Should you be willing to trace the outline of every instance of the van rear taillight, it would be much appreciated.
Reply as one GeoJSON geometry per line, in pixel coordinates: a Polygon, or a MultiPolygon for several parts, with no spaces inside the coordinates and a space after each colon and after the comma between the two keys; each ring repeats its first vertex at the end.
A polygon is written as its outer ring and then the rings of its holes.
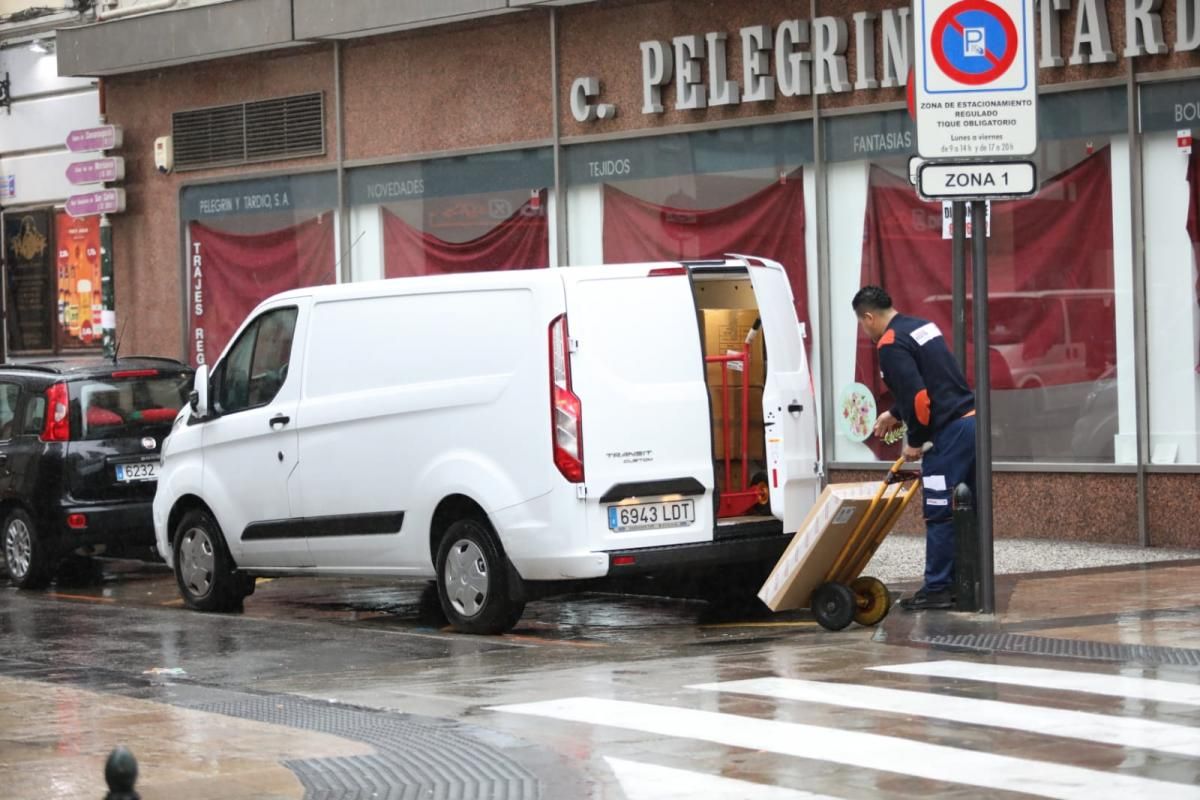
{"type": "Polygon", "coordinates": [[[65,442],[70,440],[69,401],[68,390],[65,383],[55,383],[46,390],[46,414],[41,439],[46,442],[65,442]]]}
{"type": "Polygon", "coordinates": [[[551,324],[549,330],[549,346],[551,381],[551,411],[553,456],[555,465],[567,480],[574,483],[581,483],[585,479],[582,457],[582,413],[580,400],[572,391],[569,355],[569,338],[566,315],[560,315],[551,324]]]}

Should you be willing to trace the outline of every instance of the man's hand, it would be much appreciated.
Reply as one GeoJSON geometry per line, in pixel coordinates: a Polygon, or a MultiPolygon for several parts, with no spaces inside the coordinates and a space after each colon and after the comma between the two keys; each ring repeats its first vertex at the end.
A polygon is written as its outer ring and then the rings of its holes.
{"type": "Polygon", "coordinates": [[[922,461],[923,452],[923,448],[919,447],[913,447],[906,444],[903,448],[902,453],[905,461],[914,463],[922,461]]]}
{"type": "Polygon", "coordinates": [[[874,435],[880,438],[894,430],[900,425],[900,421],[895,418],[888,410],[877,417],[874,428],[874,435]]]}

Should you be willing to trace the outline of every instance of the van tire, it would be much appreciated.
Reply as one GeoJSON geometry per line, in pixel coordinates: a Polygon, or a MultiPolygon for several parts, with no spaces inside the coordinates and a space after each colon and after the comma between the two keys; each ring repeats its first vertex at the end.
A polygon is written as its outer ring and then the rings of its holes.
{"type": "Polygon", "coordinates": [[[2,534],[5,563],[11,583],[19,589],[32,590],[45,588],[50,582],[56,565],[31,516],[23,509],[18,507],[11,510],[4,520],[2,534]]]}
{"type": "Polygon", "coordinates": [[[489,635],[507,632],[514,627],[524,611],[525,603],[511,599],[506,561],[489,526],[484,522],[470,518],[459,520],[450,525],[441,539],[437,554],[437,588],[441,606],[452,627],[463,633],[489,635]]]}
{"type": "Polygon", "coordinates": [[[242,610],[244,598],[253,591],[253,578],[237,572],[218,524],[209,512],[203,509],[194,509],[185,513],[177,526],[173,541],[174,571],[181,596],[190,609],[207,612],[226,612],[242,610]]]}

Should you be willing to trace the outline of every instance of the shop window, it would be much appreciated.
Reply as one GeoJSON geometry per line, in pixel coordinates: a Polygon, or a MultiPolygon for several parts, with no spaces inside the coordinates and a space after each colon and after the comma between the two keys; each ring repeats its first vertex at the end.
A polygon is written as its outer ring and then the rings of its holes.
{"type": "Polygon", "coordinates": [[[350,172],[352,277],[357,280],[543,267],[552,265],[552,200],[553,168],[550,150],[505,152],[363,168],[350,172]]]}
{"type": "Polygon", "coordinates": [[[18,355],[55,354],[100,348],[101,343],[101,287],[99,221],[97,217],[74,218],[61,211],[57,213],[47,210],[5,212],[6,288],[9,351],[18,355]]]}
{"type": "Polygon", "coordinates": [[[1200,242],[1200,157],[1180,145],[1178,132],[1195,121],[1200,80],[1145,85],[1141,90],[1142,150],[1146,287],[1148,396],[1149,400],[1149,454],[1151,464],[1200,464],[1200,283],[1197,279],[1196,255],[1200,242]]]}
{"type": "MultiPolygon", "coordinates": [[[[989,324],[989,364],[992,389],[993,453],[997,461],[1054,463],[1131,461],[1134,424],[1131,401],[1119,402],[1132,386],[1132,350],[1119,352],[1118,343],[1133,334],[1129,258],[1128,138],[1110,135],[1112,127],[1123,120],[1119,92],[1101,91],[1043,98],[1041,113],[1042,142],[1036,159],[1041,186],[1036,198],[992,204],[988,214],[989,324]]],[[[849,300],[860,285],[880,284],[890,292],[899,311],[934,321],[952,345],[949,207],[920,200],[907,180],[907,158],[840,159],[833,147],[829,195],[840,199],[830,207],[831,263],[860,265],[858,270],[833,270],[834,388],[865,385],[883,410],[893,403],[880,377],[876,349],[858,330],[849,300]]],[[[843,462],[896,458],[899,447],[839,430],[834,455],[843,462]]],[[[853,134],[838,127],[866,124],[869,119],[830,121],[829,142],[844,141],[853,134]]],[[[967,340],[967,376],[973,384],[974,352],[967,340]]],[[[968,281],[968,336],[971,329],[973,302],[968,281]]],[[[904,121],[881,119],[883,127],[904,121]]]]}
{"type": "Polygon", "coordinates": [[[182,196],[187,257],[188,351],[193,365],[215,362],[243,320],[259,303],[277,292],[337,282],[337,218],[330,199],[337,195],[334,175],[322,173],[184,188],[182,196]]]}

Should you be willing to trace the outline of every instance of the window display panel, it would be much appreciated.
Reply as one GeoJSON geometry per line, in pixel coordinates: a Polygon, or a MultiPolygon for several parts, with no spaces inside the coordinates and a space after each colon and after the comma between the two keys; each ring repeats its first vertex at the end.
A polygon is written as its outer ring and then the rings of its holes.
{"type": "Polygon", "coordinates": [[[1196,99],[1200,92],[1200,80],[1150,84],[1141,87],[1142,160],[1144,205],[1148,376],[1150,463],[1155,464],[1200,464],[1200,283],[1197,279],[1196,254],[1200,239],[1200,159],[1192,150],[1190,136],[1200,114],[1196,99]]]}
{"type": "MultiPolygon", "coordinates": [[[[1035,160],[1041,186],[1035,198],[991,204],[988,229],[989,313],[994,457],[998,462],[1108,462],[1133,459],[1132,345],[1121,346],[1120,329],[1132,330],[1127,138],[1107,135],[1124,118],[1120,91],[1099,90],[1075,95],[1049,95],[1040,103],[1042,142],[1035,160]],[[1128,365],[1126,382],[1118,380],[1119,364],[1128,365]]],[[[849,231],[854,229],[853,213],[862,208],[858,282],[852,285],[846,272],[834,272],[834,310],[835,388],[864,385],[882,411],[893,404],[880,375],[875,346],[859,333],[849,300],[859,285],[879,284],[890,292],[899,311],[933,321],[952,344],[950,206],[920,201],[907,178],[907,159],[883,158],[831,164],[831,189],[847,202],[830,203],[831,230],[845,230],[845,237],[831,236],[831,258],[852,259],[849,231]]],[[[896,458],[899,448],[839,427],[835,455],[840,462],[896,458]]],[[[838,120],[831,120],[828,142],[844,141],[848,132],[836,132],[838,120]]],[[[967,376],[973,384],[974,352],[968,339],[967,376]]],[[[968,336],[972,326],[970,286],[968,278],[968,336]]]]}
{"type": "Polygon", "coordinates": [[[215,362],[249,312],[263,300],[281,291],[337,282],[336,182],[333,175],[324,173],[188,187],[181,194],[187,250],[188,351],[194,366],[215,362]]]}
{"type": "Polygon", "coordinates": [[[550,149],[496,153],[359,168],[349,172],[349,190],[351,201],[350,255],[353,280],[360,280],[551,266],[554,249],[552,200],[553,164],[550,149]]]}

